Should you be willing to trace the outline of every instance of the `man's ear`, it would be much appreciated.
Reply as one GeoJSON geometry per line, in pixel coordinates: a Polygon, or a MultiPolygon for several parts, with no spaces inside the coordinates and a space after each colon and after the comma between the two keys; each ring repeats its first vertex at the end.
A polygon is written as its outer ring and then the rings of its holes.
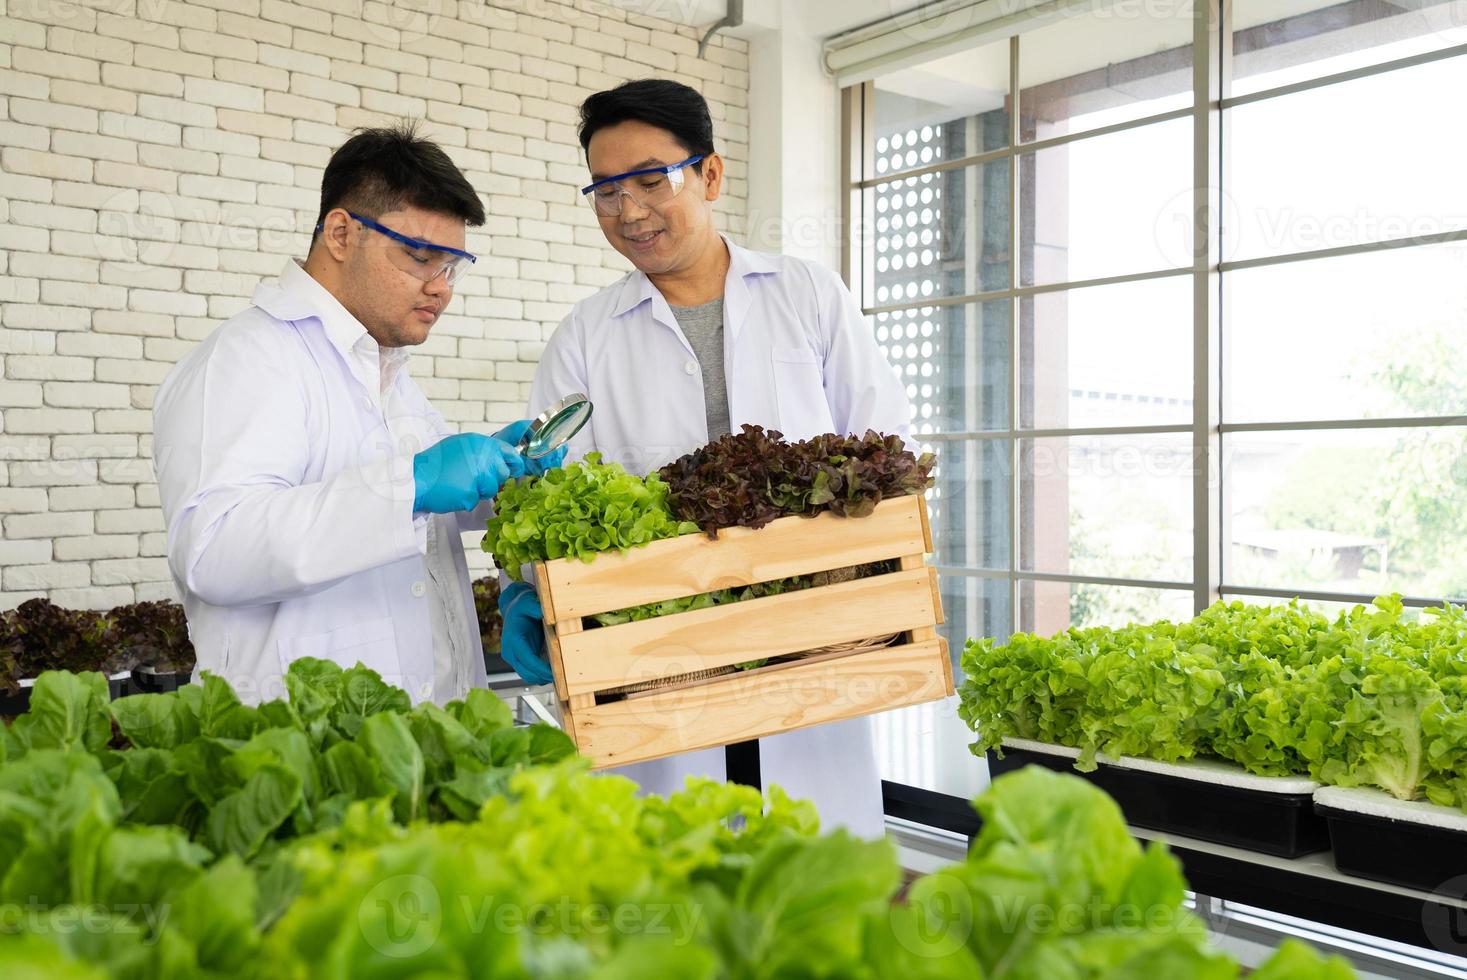
{"type": "Polygon", "coordinates": [[[722,184],[724,175],[724,163],[721,157],[716,153],[707,154],[701,163],[703,180],[705,185],[705,201],[710,202],[716,201],[721,195],[722,184]]]}
{"type": "Polygon", "coordinates": [[[351,232],[351,218],[345,209],[335,208],[328,212],[322,223],[322,230],[318,238],[319,243],[337,262],[344,261],[351,232]]]}

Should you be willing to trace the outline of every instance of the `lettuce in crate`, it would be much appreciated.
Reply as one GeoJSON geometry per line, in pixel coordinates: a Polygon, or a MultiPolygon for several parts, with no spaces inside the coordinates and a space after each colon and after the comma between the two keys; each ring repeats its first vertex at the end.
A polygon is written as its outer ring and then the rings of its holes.
{"type": "Polygon", "coordinates": [[[496,565],[517,581],[521,579],[521,566],[536,561],[573,557],[588,562],[601,552],[616,550],[624,552],[657,540],[697,531],[696,525],[675,520],[668,506],[666,485],[655,473],[644,478],[632,475],[616,463],[602,463],[600,453],[591,453],[581,460],[541,475],[507,482],[496,498],[496,514],[488,522],[482,548],[493,555],[496,565]]]}
{"type": "Polygon", "coordinates": [[[869,431],[862,437],[827,434],[790,444],[780,432],[746,424],[739,433],[724,436],[664,467],[659,473],[668,486],[672,512],[680,519],[694,522],[714,538],[720,529],[731,527],[759,528],[782,516],[813,516],[826,510],[848,517],[867,517],[883,499],[923,492],[931,484],[930,473],[936,458],[928,452],[918,456],[908,450],[900,437],[869,431]]]}

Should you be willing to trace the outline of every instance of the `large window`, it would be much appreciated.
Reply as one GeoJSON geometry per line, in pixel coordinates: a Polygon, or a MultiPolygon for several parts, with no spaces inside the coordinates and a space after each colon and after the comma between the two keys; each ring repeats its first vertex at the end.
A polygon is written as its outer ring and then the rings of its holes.
{"type": "MultiPolygon", "coordinates": [[[[1460,177],[1467,155],[1467,1],[1237,0],[1220,10],[1206,3],[1081,5],[1030,20],[1012,16],[959,51],[887,72],[846,90],[851,160],[849,273],[877,338],[906,380],[921,441],[940,456],[931,506],[949,640],[956,660],[966,638],[1190,615],[1222,596],[1261,601],[1296,595],[1327,608],[1397,590],[1416,606],[1467,595],[1467,184],[1460,177]]],[[[878,720],[887,778],[960,794],[979,788],[981,779],[951,705],[896,711],[878,720]]]]}

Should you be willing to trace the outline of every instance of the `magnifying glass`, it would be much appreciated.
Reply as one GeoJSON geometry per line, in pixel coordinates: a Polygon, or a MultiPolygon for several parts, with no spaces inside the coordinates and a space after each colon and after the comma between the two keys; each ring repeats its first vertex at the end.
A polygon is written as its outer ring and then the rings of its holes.
{"type": "Polygon", "coordinates": [[[530,459],[539,459],[547,456],[565,444],[586,424],[593,412],[593,405],[584,393],[571,393],[550,406],[532,421],[529,428],[518,444],[519,453],[530,459]]]}

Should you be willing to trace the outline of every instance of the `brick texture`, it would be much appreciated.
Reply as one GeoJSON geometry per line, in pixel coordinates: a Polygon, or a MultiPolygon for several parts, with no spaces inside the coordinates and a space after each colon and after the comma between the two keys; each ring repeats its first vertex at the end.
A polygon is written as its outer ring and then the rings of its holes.
{"type": "MultiPolygon", "coordinates": [[[[73,606],[99,606],[172,596],[151,457],[152,394],[171,366],[224,318],[245,307],[256,283],[307,248],[325,160],[354,127],[418,116],[480,191],[490,220],[468,234],[468,248],[483,256],[412,368],[443,415],[466,430],[493,431],[519,414],[543,343],[574,302],[613,280],[629,267],[603,240],[590,209],[579,206],[574,187],[585,174],[574,131],[578,103],[594,90],[655,73],[689,83],[709,96],[719,146],[735,176],[747,172],[747,43],[720,36],[698,61],[695,26],[628,14],[598,0],[543,0],[530,4],[356,2],[256,0],[237,4],[0,2],[0,494],[0,609],[40,594],[73,606]]],[[[732,179],[719,206],[723,228],[742,238],[747,197],[743,179],[732,179]]],[[[490,567],[471,534],[465,540],[475,572],[490,567]]]]}

